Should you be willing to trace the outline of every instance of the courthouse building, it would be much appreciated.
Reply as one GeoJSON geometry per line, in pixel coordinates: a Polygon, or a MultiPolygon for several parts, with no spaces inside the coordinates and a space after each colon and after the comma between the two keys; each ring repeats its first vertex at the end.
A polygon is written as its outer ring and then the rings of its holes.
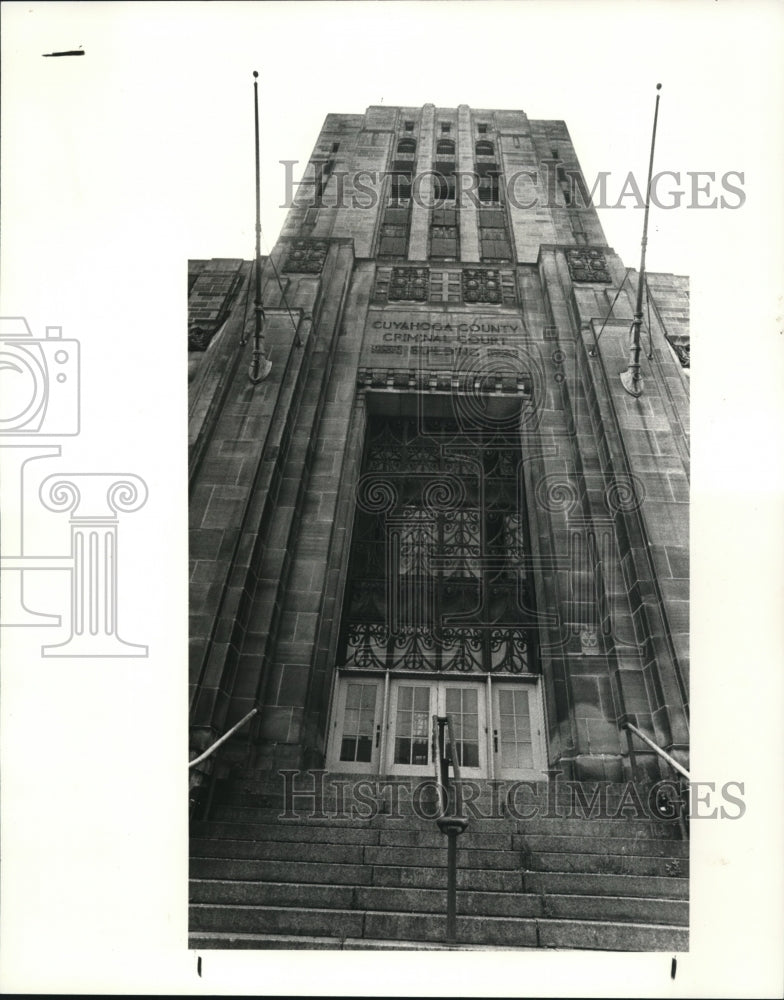
{"type": "Polygon", "coordinates": [[[663,756],[624,727],[629,722],[674,760],[688,764],[688,282],[682,276],[647,274],[641,350],[642,394],[633,397],[623,386],[639,275],[608,246],[564,122],[530,120],[523,111],[372,106],[363,114],[328,114],[279,239],[261,268],[265,353],[272,370],[261,383],[249,379],[254,326],[253,262],[223,258],[189,263],[191,657],[191,758],[199,754],[255,708],[259,711],[212,757],[191,771],[197,810],[222,781],[222,806],[248,807],[240,789],[270,787],[279,770],[326,769],[330,774],[431,778],[433,716],[452,717],[463,778],[502,781],[635,782],[640,786],[671,774],[663,756]]]}

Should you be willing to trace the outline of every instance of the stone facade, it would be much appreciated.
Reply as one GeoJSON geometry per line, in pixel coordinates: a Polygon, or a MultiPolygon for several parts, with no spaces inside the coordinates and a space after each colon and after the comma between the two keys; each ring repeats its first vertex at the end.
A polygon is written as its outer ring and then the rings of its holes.
{"type": "Polygon", "coordinates": [[[352,551],[369,421],[373,419],[470,419],[484,428],[513,425],[521,532],[518,569],[530,588],[530,601],[521,611],[528,637],[526,668],[540,685],[546,765],[570,778],[612,780],[660,772],[656,758],[638,745],[634,771],[622,725],[630,720],[678,760],[688,761],[688,290],[686,278],[648,274],[650,301],[643,330],[643,395],[628,396],[617,375],[626,368],[637,277],[633,270],[606,320],[627,268],[604,238],[595,209],[576,202],[571,181],[580,167],[563,121],[530,121],[523,112],[425,107],[370,107],[364,115],[328,115],[284,230],[262,272],[266,351],[273,370],[255,387],[249,380],[253,266],[239,261],[196,262],[190,297],[191,397],[190,401],[191,713],[192,751],[201,750],[256,706],[261,712],[229,745],[225,758],[259,767],[322,766],[328,754],[336,671],[345,660],[345,616],[355,560],[352,551]],[[452,195],[449,178],[474,175],[478,197],[452,195]],[[427,197],[446,193],[446,202],[433,207],[427,197]]]}

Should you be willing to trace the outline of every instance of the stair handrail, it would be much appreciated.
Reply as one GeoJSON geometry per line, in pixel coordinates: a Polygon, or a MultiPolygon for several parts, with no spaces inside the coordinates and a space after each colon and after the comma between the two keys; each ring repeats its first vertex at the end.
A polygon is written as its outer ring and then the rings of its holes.
{"type": "Polygon", "coordinates": [[[435,783],[438,793],[438,801],[439,813],[436,819],[441,817],[445,814],[446,791],[444,776],[442,772],[442,757],[439,742],[439,737],[440,731],[438,714],[433,714],[432,719],[431,744],[432,759],[434,768],[435,783]]]}
{"type": "Polygon", "coordinates": [[[236,732],[241,728],[254,716],[259,712],[258,708],[254,708],[246,714],[246,715],[227,731],[224,735],[219,738],[199,756],[189,762],[188,767],[190,769],[208,758],[224,743],[236,732]]]}
{"type": "Polygon", "coordinates": [[[451,761],[453,773],[453,780],[455,792],[454,801],[454,816],[462,816],[463,811],[462,802],[461,775],[458,755],[456,751],[456,741],[454,735],[453,721],[451,715],[446,715],[446,744],[445,749],[449,751],[446,760],[447,782],[448,780],[448,766],[451,761]]]}
{"type": "Polygon", "coordinates": [[[677,818],[682,837],[685,841],[689,836],[689,804],[690,772],[662,748],[636,726],[625,719],[621,724],[621,728],[625,729],[633,772],[636,779],[637,771],[631,734],[635,735],[647,745],[674,770],[677,776],[678,794],[678,806],[670,793],[661,788],[659,793],[662,797],[664,815],[670,815],[669,810],[677,807],[677,818]]]}
{"type": "Polygon", "coordinates": [[[652,749],[655,753],[669,764],[672,768],[689,781],[690,781],[690,774],[688,770],[659,746],[636,726],[628,721],[624,721],[620,727],[626,729],[632,732],[652,749]]]}
{"type": "Polygon", "coordinates": [[[433,720],[433,735],[434,757],[439,795],[439,814],[435,818],[439,830],[447,836],[447,909],[446,938],[449,943],[456,943],[457,933],[457,913],[456,900],[457,878],[457,837],[465,831],[468,825],[468,819],[462,815],[463,810],[460,771],[453,722],[450,715],[440,716],[434,715],[433,720]],[[447,813],[450,797],[449,768],[451,762],[454,776],[454,807],[452,813],[447,813]]]}
{"type": "Polygon", "coordinates": [[[436,820],[449,816],[462,817],[462,797],[460,768],[454,733],[454,724],[450,715],[443,716],[433,715],[433,751],[436,779],[440,794],[439,799],[439,814],[436,820]],[[455,791],[453,812],[448,815],[446,807],[450,801],[449,794],[450,785],[449,774],[450,762],[453,770],[453,786],[455,791]]]}

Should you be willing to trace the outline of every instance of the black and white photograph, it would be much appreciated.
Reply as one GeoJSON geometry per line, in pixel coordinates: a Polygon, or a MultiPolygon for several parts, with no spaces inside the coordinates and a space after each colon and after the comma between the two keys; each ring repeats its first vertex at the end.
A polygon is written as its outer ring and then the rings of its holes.
{"type": "Polygon", "coordinates": [[[223,995],[778,996],[782,988],[781,603],[784,394],[781,164],[784,13],[775,2],[341,2],[2,4],[2,471],[1,984],[6,991],[223,995]]]}

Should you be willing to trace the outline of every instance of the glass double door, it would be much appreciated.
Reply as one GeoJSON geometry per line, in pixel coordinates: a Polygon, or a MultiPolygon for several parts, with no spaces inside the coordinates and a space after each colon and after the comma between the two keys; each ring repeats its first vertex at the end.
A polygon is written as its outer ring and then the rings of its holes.
{"type": "Polygon", "coordinates": [[[463,685],[453,682],[431,683],[415,681],[397,681],[392,685],[389,710],[386,773],[433,775],[433,716],[450,716],[461,774],[465,777],[485,775],[486,771],[485,707],[482,689],[477,685],[463,685]]]}
{"type": "Polygon", "coordinates": [[[546,769],[542,741],[543,722],[536,681],[513,683],[478,681],[399,679],[349,676],[345,674],[338,678],[326,765],[333,771],[432,776],[433,772],[433,716],[450,716],[462,777],[539,778],[546,769]]]}

